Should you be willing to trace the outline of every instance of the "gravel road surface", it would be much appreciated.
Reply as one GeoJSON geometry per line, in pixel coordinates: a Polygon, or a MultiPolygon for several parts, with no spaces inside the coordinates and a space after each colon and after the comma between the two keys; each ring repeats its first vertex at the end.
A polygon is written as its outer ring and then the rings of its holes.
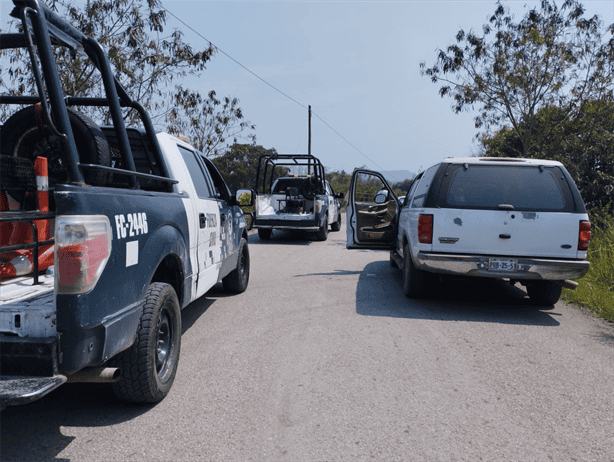
{"type": "Polygon", "coordinates": [[[521,289],[500,282],[446,281],[429,300],[409,300],[403,296],[400,272],[389,267],[387,252],[345,250],[345,229],[320,242],[277,231],[268,243],[250,235],[251,279],[247,292],[238,296],[226,295],[220,285],[183,311],[183,339],[179,369],[171,394],[158,405],[139,406],[119,404],[106,385],[67,384],[35,403],[1,411],[1,461],[447,461],[614,461],[614,328],[561,302],[547,311],[532,306],[521,289]]]}

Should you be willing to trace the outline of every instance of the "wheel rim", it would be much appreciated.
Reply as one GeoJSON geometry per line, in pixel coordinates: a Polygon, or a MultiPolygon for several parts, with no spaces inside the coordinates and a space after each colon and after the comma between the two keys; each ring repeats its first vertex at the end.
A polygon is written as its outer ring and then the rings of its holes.
{"type": "Polygon", "coordinates": [[[167,310],[162,310],[158,319],[156,329],[156,355],[155,359],[156,363],[156,369],[158,376],[163,376],[169,360],[169,358],[172,340],[171,327],[171,321],[167,310]]]}

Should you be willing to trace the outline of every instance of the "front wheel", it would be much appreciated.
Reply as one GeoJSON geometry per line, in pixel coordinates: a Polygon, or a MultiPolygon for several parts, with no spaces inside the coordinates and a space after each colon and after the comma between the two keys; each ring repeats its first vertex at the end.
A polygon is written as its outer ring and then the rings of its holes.
{"type": "Polygon", "coordinates": [[[181,318],[179,302],[174,289],[171,285],[164,283],[152,283],[148,288],[141,318],[138,328],[136,340],[130,348],[120,353],[114,358],[113,363],[121,369],[122,374],[119,381],[113,383],[113,391],[120,400],[135,403],[155,403],[160,401],[170,392],[176,373],[179,359],[181,342],[181,318]]]}
{"type": "Polygon", "coordinates": [[[562,283],[559,281],[542,280],[538,281],[534,281],[526,286],[527,293],[532,303],[541,306],[548,306],[556,304],[560,297],[562,290],[562,283]]]}
{"type": "Polygon", "coordinates": [[[239,246],[238,259],[236,268],[224,278],[222,280],[223,285],[226,290],[235,293],[242,293],[246,290],[249,281],[250,263],[249,251],[247,241],[243,238],[242,238],[239,246]]]}

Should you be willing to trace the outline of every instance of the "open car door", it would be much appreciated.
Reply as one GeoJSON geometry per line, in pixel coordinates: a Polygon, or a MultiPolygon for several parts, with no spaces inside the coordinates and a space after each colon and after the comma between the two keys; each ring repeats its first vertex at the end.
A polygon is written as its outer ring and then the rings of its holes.
{"type": "Polygon", "coordinates": [[[398,213],[400,209],[400,205],[396,196],[383,176],[377,172],[357,168],[353,173],[348,194],[348,201],[346,227],[347,236],[346,247],[350,249],[393,249],[397,238],[398,224],[398,213]]]}

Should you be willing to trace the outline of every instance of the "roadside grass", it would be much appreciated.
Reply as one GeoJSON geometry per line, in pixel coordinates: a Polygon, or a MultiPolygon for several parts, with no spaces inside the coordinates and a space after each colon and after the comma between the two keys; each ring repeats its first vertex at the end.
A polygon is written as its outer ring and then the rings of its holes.
{"type": "Polygon", "coordinates": [[[592,236],[587,258],[591,264],[589,271],[586,276],[579,280],[579,286],[574,290],[563,289],[562,297],[565,301],[586,308],[597,316],[610,322],[614,322],[614,216],[601,212],[591,216],[592,236]]]}

